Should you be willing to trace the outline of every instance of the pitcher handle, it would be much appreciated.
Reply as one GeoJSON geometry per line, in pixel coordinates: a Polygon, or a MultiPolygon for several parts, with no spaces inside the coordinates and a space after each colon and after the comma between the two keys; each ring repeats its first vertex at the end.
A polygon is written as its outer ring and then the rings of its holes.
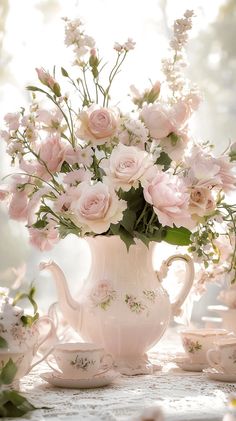
{"type": "MultiPolygon", "coordinates": [[[[41,318],[34,323],[37,325],[38,325],[46,321],[50,324],[50,328],[48,332],[38,343],[36,349],[36,354],[41,345],[49,339],[52,334],[55,335],[56,331],[55,326],[53,321],[50,317],[46,316],[39,317],[41,318]]],[[[53,348],[54,347],[52,347],[41,356],[36,362],[31,365],[28,371],[29,372],[37,365],[43,361],[44,361],[47,356],[52,352],[53,348]]]]}
{"type": "Polygon", "coordinates": [[[194,265],[192,260],[190,256],[188,255],[176,254],[171,256],[162,263],[160,270],[160,271],[156,273],[160,280],[161,280],[166,277],[168,272],[169,268],[173,262],[179,260],[184,261],[184,262],[186,266],[186,275],[184,280],[183,285],[174,303],[171,304],[172,308],[172,314],[176,316],[178,316],[179,315],[181,311],[181,307],[188,295],[191,288],[193,284],[194,278],[194,265]]]}

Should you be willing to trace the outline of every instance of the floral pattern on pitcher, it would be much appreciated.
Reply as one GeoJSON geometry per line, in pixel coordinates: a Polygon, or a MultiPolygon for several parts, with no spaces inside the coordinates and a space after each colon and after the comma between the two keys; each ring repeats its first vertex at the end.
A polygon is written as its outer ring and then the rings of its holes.
{"type": "Polygon", "coordinates": [[[90,294],[90,298],[92,302],[95,307],[99,307],[104,310],[107,310],[110,306],[113,300],[114,301],[117,297],[117,293],[113,288],[110,282],[104,280],[99,283],[96,287],[91,290],[90,294]]]}
{"type": "Polygon", "coordinates": [[[149,290],[145,289],[144,291],[143,289],[143,294],[146,299],[153,303],[155,303],[156,298],[156,294],[154,290],[149,290]]]}
{"type": "Polygon", "coordinates": [[[91,359],[91,360],[86,357],[84,358],[82,358],[77,355],[75,359],[69,363],[77,369],[83,369],[81,370],[85,371],[89,368],[87,367],[94,365],[96,361],[91,359]]]}
{"type": "Polygon", "coordinates": [[[131,311],[137,314],[139,314],[146,310],[147,308],[147,306],[140,300],[139,300],[133,295],[126,294],[125,299],[125,303],[127,304],[131,311]]]}
{"type": "Polygon", "coordinates": [[[183,344],[186,349],[187,347],[187,351],[190,353],[194,353],[193,354],[198,351],[202,349],[202,345],[200,344],[198,340],[194,341],[188,338],[184,338],[183,340],[183,344]]]}

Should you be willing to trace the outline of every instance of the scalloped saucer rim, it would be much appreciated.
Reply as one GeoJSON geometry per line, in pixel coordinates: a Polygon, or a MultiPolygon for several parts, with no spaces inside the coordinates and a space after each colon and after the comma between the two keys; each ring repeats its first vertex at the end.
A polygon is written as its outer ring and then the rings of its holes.
{"type": "Polygon", "coordinates": [[[208,368],[203,370],[204,373],[206,374],[208,378],[212,380],[226,382],[231,383],[235,383],[236,381],[236,373],[233,374],[227,373],[223,371],[219,371],[216,369],[212,367],[208,367],[208,368]]]}
{"type": "Polygon", "coordinates": [[[61,376],[51,371],[46,372],[39,375],[43,380],[47,382],[53,386],[64,388],[77,388],[75,389],[96,388],[106,386],[112,383],[116,378],[120,376],[120,374],[114,370],[110,370],[105,373],[103,373],[94,377],[87,378],[81,379],[74,379],[76,378],[69,379],[61,376]]]}
{"type": "Polygon", "coordinates": [[[189,356],[185,353],[184,352],[180,353],[177,353],[171,360],[171,362],[173,362],[180,368],[185,371],[201,372],[209,366],[208,363],[195,362],[191,360],[189,356]]]}

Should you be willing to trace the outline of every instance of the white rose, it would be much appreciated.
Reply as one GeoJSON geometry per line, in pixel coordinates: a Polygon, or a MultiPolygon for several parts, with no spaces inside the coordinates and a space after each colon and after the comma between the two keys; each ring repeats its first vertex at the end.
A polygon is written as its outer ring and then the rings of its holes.
{"type": "Polygon", "coordinates": [[[153,164],[153,163],[147,152],[143,151],[136,147],[120,144],[114,148],[109,159],[102,162],[102,166],[106,174],[105,181],[107,180],[113,184],[116,190],[120,188],[125,191],[128,191],[131,187],[138,188],[139,182],[142,178],[149,167],[150,168],[153,164]]]}
{"type": "Polygon", "coordinates": [[[80,197],[70,205],[73,214],[72,219],[77,226],[81,227],[83,233],[92,232],[97,234],[101,234],[107,231],[111,224],[115,224],[122,220],[123,216],[123,212],[126,208],[126,202],[119,199],[113,188],[101,182],[98,182],[94,185],[90,185],[86,182],[83,182],[77,187],[80,192],[80,197]]]}

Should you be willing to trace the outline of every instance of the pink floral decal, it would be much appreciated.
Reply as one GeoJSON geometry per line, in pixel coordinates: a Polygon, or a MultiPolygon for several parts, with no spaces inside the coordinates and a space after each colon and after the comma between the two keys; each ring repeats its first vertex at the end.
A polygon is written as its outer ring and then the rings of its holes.
{"type": "Polygon", "coordinates": [[[90,294],[90,298],[92,302],[95,307],[99,307],[104,310],[107,310],[110,306],[113,300],[115,300],[117,295],[116,291],[113,289],[111,283],[107,281],[102,281],[94,288],[93,288],[90,294]]]}
{"type": "Polygon", "coordinates": [[[147,307],[142,301],[137,300],[137,299],[135,296],[126,294],[125,298],[125,302],[129,307],[132,312],[139,314],[148,308],[147,307]]]}
{"type": "Polygon", "coordinates": [[[144,289],[143,294],[147,300],[148,300],[153,303],[155,303],[156,295],[155,291],[151,290],[145,290],[144,289]]]}
{"type": "Polygon", "coordinates": [[[188,338],[184,338],[183,340],[183,344],[185,348],[186,348],[189,353],[194,353],[202,349],[202,345],[197,341],[194,341],[188,338]]]}

